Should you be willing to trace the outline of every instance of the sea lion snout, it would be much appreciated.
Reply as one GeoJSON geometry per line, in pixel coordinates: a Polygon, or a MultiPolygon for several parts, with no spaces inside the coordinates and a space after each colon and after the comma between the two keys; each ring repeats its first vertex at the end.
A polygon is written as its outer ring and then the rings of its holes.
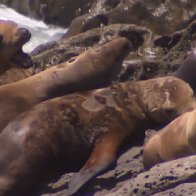
{"type": "MultiPolygon", "coordinates": [[[[97,53],[102,47],[102,51],[100,53],[100,60],[98,59],[95,60],[99,61],[103,59],[107,65],[108,70],[107,77],[109,81],[113,81],[118,75],[120,72],[122,68],[122,63],[124,59],[130,52],[132,47],[131,43],[127,38],[123,37],[118,37],[108,42],[104,45],[97,49],[97,53]]],[[[107,68],[105,68],[106,66],[100,63],[99,62],[99,67],[97,70],[99,69],[100,72],[100,70],[104,70],[107,68]]]]}
{"type": "Polygon", "coordinates": [[[119,37],[117,38],[111,42],[111,45],[113,45],[113,50],[116,51],[116,52],[118,55],[120,50],[122,55],[123,53],[123,58],[127,56],[132,48],[133,48],[131,43],[127,38],[123,37],[119,37]]]}
{"type": "Polygon", "coordinates": [[[127,38],[123,37],[119,37],[113,40],[108,43],[108,48],[104,55],[107,57],[105,58],[111,59],[115,59],[114,63],[118,62],[123,61],[123,60],[130,52],[132,48],[133,48],[131,43],[127,38]]]}
{"type": "Polygon", "coordinates": [[[21,44],[23,44],[29,41],[31,37],[31,34],[29,30],[25,28],[18,28],[17,33],[19,37],[18,42],[21,44]]]}

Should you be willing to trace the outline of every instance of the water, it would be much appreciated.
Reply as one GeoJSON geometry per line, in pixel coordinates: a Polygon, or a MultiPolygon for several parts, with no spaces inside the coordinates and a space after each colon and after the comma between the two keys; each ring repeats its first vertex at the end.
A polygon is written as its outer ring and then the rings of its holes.
{"type": "Polygon", "coordinates": [[[62,35],[62,34],[66,32],[68,30],[59,27],[46,25],[46,24],[41,21],[35,20],[22,15],[18,13],[12,9],[0,4],[0,19],[7,20],[11,20],[16,22],[20,25],[19,26],[27,28],[32,33],[32,37],[30,41],[23,47],[24,51],[28,52],[32,51],[35,47],[43,43],[47,43],[46,42],[59,39],[62,35]]]}

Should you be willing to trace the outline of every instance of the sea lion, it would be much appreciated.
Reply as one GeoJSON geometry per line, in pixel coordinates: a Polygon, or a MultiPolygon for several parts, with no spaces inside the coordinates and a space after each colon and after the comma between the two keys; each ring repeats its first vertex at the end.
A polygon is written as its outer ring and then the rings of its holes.
{"type": "Polygon", "coordinates": [[[164,123],[170,121],[178,115],[184,112],[192,109],[195,105],[195,101],[191,88],[183,81],[173,77],[164,77],[145,81],[120,83],[114,84],[106,88],[77,93],[49,100],[41,103],[19,116],[9,123],[0,135],[0,195],[8,196],[17,195],[29,195],[32,189],[39,186],[45,179],[51,177],[51,173],[59,171],[61,167],[66,171],[70,171],[70,168],[83,161],[90,155],[84,166],[77,175],[72,178],[68,195],[73,194],[90,179],[105,169],[116,160],[116,154],[120,146],[126,138],[130,142],[136,132],[143,133],[146,128],[157,123],[164,123]]]}
{"type": "Polygon", "coordinates": [[[195,154],[196,152],[196,109],[194,109],[194,110],[190,112],[186,112],[186,113],[180,116],[173,121],[172,122],[150,138],[148,142],[145,144],[144,148],[143,157],[143,161],[145,168],[149,168],[156,164],[167,161],[195,154]]]}
{"type": "Polygon", "coordinates": [[[185,81],[190,85],[196,95],[196,49],[192,51],[185,59],[174,74],[172,75],[174,76],[181,79],[185,81]]]}
{"type": "Polygon", "coordinates": [[[6,125],[6,124],[20,113],[25,111],[29,109],[30,107],[43,101],[49,99],[78,91],[86,90],[94,88],[99,88],[108,85],[117,75],[121,69],[122,62],[124,57],[128,54],[131,48],[130,42],[126,38],[120,37],[107,43],[90,49],[86,51],[71,61],[60,64],[52,67],[35,75],[23,80],[5,85],[0,86],[0,132],[6,125]]]}
{"type": "Polygon", "coordinates": [[[30,76],[33,74],[32,64],[33,64],[31,59],[29,55],[23,52],[22,48],[25,43],[29,41],[31,37],[31,33],[25,28],[21,28],[15,23],[11,21],[8,21],[0,20],[0,85],[2,85],[20,80],[30,76]]]}

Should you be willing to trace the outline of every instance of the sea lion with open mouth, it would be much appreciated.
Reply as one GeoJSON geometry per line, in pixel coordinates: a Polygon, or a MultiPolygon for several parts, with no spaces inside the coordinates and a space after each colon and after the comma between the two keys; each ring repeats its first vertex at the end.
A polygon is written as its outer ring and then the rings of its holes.
{"type": "Polygon", "coordinates": [[[2,85],[13,82],[21,80],[32,75],[33,73],[32,64],[33,64],[31,59],[29,55],[22,50],[23,45],[30,40],[31,36],[31,34],[26,28],[22,28],[18,26],[15,22],[3,20],[0,20],[0,85],[2,85]]]}

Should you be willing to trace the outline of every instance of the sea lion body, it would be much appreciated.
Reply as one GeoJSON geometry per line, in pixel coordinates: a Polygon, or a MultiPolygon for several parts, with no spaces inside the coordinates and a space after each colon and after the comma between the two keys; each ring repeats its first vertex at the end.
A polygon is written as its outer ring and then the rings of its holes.
{"type": "Polygon", "coordinates": [[[29,55],[23,52],[22,48],[25,43],[30,40],[31,34],[26,28],[22,28],[20,27],[15,23],[11,21],[0,20],[0,85],[2,85],[20,80],[30,76],[33,74],[33,69],[31,68],[32,64],[31,57],[30,59],[29,55]]]}
{"type": "Polygon", "coordinates": [[[0,136],[0,167],[0,194],[10,196],[15,194],[24,195],[33,188],[39,186],[45,177],[50,176],[50,172],[59,171],[60,166],[67,171],[77,163],[82,163],[90,154],[90,157],[80,172],[73,178],[68,195],[72,194],[78,190],[81,186],[98,173],[108,167],[116,158],[116,154],[119,147],[126,138],[132,138],[135,133],[140,130],[144,132],[145,128],[155,124],[168,122],[176,116],[192,108],[195,104],[192,91],[188,85],[181,80],[171,77],[166,77],[132,83],[133,82],[122,83],[116,84],[106,88],[79,93],[69,95],[52,99],[37,105],[28,111],[22,114],[7,125],[0,136]],[[181,93],[186,93],[186,97],[182,99],[181,93]]]}
{"type": "Polygon", "coordinates": [[[52,67],[35,75],[23,80],[13,83],[1,86],[0,87],[0,132],[6,125],[6,124],[19,114],[27,110],[34,105],[46,100],[56,97],[71,93],[78,91],[86,90],[94,88],[99,88],[108,85],[117,75],[121,69],[123,58],[129,53],[130,49],[130,42],[125,38],[117,38],[103,45],[94,47],[83,53],[76,58],[71,62],[66,62],[52,67]]]}
{"type": "Polygon", "coordinates": [[[167,161],[195,154],[196,152],[196,109],[192,110],[194,111],[187,112],[179,117],[173,121],[172,122],[150,138],[149,140],[144,147],[143,160],[145,168],[149,168],[156,164],[167,161]]]}

